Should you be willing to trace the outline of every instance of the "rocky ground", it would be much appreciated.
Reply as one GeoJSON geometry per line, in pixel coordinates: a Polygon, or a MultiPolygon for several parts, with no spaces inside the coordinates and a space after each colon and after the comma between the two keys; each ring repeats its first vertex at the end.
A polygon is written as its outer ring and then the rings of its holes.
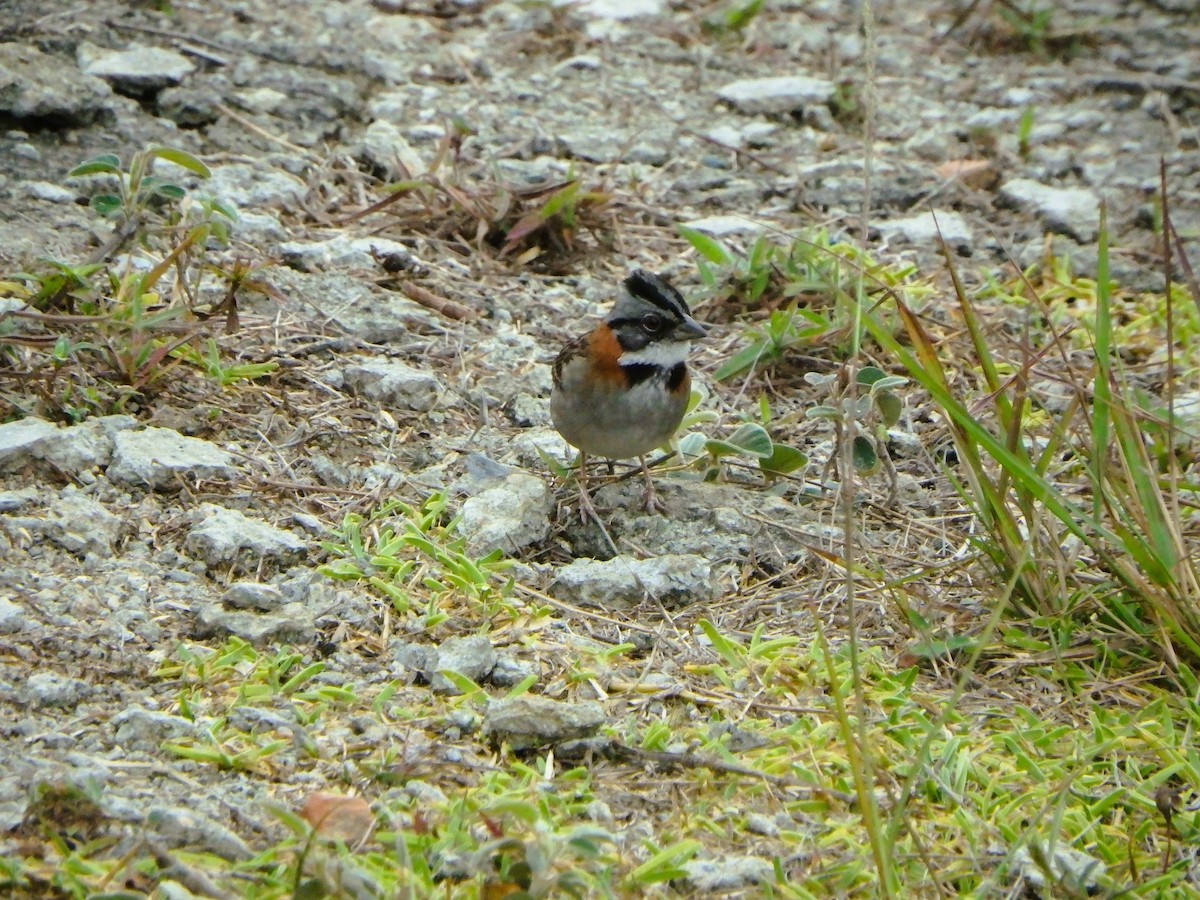
{"type": "MultiPolygon", "coordinates": [[[[0,837],[0,853],[49,861],[97,840],[96,859],[148,852],[179,890],[230,896],[243,889],[213,873],[242,866],[289,833],[267,806],[296,809],[326,791],[362,795],[385,827],[437,830],[458,797],[538,757],[534,751],[604,732],[609,757],[590,744],[591,799],[571,815],[614,833],[624,875],[677,835],[690,784],[646,780],[667,757],[691,772],[694,727],[729,766],[752,765],[745,753],[828,705],[820,681],[768,691],[769,673],[722,681],[721,635],[793,639],[845,643],[840,576],[826,564],[844,545],[832,494],[819,490],[832,432],[804,414],[820,397],[802,372],[832,367],[845,349],[830,335],[765,373],[713,378],[767,311],[739,308],[703,282],[698,255],[676,222],[740,248],[757,238],[860,239],[875,260],[908,287],[931,322],[951,323],[938,226],[971,288],[1054,256],[1091,275],[1105,201],[1115,280],[1129,290],[1160,290],[1160,158],[1166,165],[1176,226],[1187,241],[1200,235],[1200,19],[1190,0],[1073,0],[1043,22],[1004,3],[875,3],[874,115],[870,115],[864,33],[846,3],[778,0],[740,29],[716,23],[727,5],[616,3],[429,2],[61,4],[14,1],[0,18],[0,403],[0,837]],[[572,458],[548,422],[549,360],[603,311],[619,278],[635,265],[668,273],[715,333],[695,354],[703,401],[689,431],[726,436],[769,396],[771,438],[810,454],[810,469],[769,484],[752,467],[729,465],[711,482],[697,463],[657,474],[670,515],[643,515],[625,466],[597,495],[607,528],[578,522],[573,484],[554,471],[572,458]],[[176,147],[204,161],[209,178],[162,159],[155,170],[187,190],[186,222],[236,220],[163,267],[151,302],[192,314],[170,322],[198,353],[119,366],[140,327],[115,316],[83,333],[87,289],[59,291],[32,316],[27,292],[47,263],[105,263],[112,290],[163,261],[170,211],[150,202],[136,235],[87,205],[113,183],[104,173],[67,176],[83,160],[113,152],[125,167],[146,146],[176,147]],[[44,354],[66,335],[67,350],[49,367],[44,354]],[[71,837],[60,846],[45,838],[48,821],[71,837]]],[[[898,502],[883,475],[862,482],[858,542],[896,578],[947,567],[912,591],[928,621],[968,620],[989,602],[986,575],[956,566],[971,525],[936,456],[947,436],[914,392],[891,436],[898,502]]],[[[797,879],[823,864],[797,837],[821,828],[778,797],[736,800],[760,818],[732,834],[713,827],[672,891],[757,891],[777,859],[797,879]]],[[[861,637],[892,670],[912,637],[906,617],[881,593],[860,608],[861,637]]],[[[426,862],[443,879],[482,880],[479,839],[502,815],[478,813],[474,850],[442,846],[426,862]]],[[[814,768],[809,775],[832,807],[848,783],[814,768]]],[[[25,883],[31,896],[82,891],[67,877],[25,883]]],[[[812,807],[814,794],[789,782],[771,790],[812,807]]],[[[131,867],[116,882],[149,891],[154,882],[131,867]]]]}

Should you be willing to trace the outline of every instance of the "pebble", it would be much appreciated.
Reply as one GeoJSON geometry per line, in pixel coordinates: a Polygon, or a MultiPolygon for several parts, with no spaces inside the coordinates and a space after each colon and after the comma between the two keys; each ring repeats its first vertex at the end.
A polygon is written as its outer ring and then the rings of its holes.
{"type": "Polygon", "coordinates": [[[155,427],[148,427],[138,431],[123,431],[115,436],[112,461],[107,470],[108,478],[117,482],[160,489],[177,488],[184,483],[193,483],[199,480],[229,480],[235,473],[232,455],[209,442],[196,438],[184,436],[173,430],[155,427]]]}
{"type": "Polygon", "coordinates": [[[797,75],[741,80],[730,83],[718,89],[717,96],[744,114],[779,114],[790,113],[808,106],[826,104],[834,97],[835,85],[829,80],[797,75]]]}
{"type": "Polygon", "coordinates": [[[494,743],[507,743],[512,750],[517,751],[550,746],[564,741],[580,739],[595,734],[607,718],[602,707],[597,701],[561,701],[543,696],[524,694],[519,696],[495,701],[490,704],[484,716],[484,732],[494,743]]]}
{"type": "Polygon", "coordinates": [[[1099,199],[1092,191],[1081,188],[1056,188],[1028,179],[1013,179],[1003,184],[1000,189],[1001,198],[1018,209],[1036,214],[1049,230],[1067,235],[1082,243],[1094,241],[1099,234],[1099,199]]]}
{"type": "Polygon", "coordinates": [[[711,600],[714,595],[713,567],[705,557],[692,554],[671,554],[642,560],[626,556],[617,556],[607,560],[577,559],[557,570],[550,591],[559,599],[580,605],[611,609],[630,607],[650,598],[670,607],[711,600]]]}

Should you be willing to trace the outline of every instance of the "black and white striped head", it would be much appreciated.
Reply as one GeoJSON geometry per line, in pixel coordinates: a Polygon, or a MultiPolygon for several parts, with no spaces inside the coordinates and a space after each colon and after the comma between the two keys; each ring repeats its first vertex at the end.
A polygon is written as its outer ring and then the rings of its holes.
{"type": "Polygon", "coordinates": [[[706,336],[706,329],[691,316],[689,308],[680,292],[661,276],[638,269],[623,280],[615,305],[604,321],[615,334],[623,352],[620,361],[623,365],[652,363],[669,366],[682,361],[686,358],[688,340],[706,336]]]}

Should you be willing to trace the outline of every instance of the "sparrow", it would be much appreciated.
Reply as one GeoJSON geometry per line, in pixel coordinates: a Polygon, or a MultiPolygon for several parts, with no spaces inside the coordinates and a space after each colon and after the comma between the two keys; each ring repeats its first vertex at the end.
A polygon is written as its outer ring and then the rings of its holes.
{"type": "Polygon", "coordinates": [[[644,455],[669,441],[679,427],[688,405],[691,379],[686,362],[690,340],[706,336],[706,328],[693,318],[682,294],[662,276],[638,269],[621,282],[612,311],[593,330],[568,344],[554,360],[551,417],[555,428],[569,444],[579,450],[580,515],[586,523],[588,515],[598,521],[586,484],[586,462],[589,455],[618,459],[638,457],[646,484],[642,502],[648,512],[666,512],[657,495],[644,455]]]}

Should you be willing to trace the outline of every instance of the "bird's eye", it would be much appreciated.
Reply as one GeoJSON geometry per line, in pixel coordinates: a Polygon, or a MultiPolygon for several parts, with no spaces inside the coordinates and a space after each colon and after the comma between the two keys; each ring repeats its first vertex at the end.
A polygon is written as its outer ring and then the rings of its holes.
{"type": "Polygon", "coordinates": [[[658,332],[662,328],[663,322],[662,317],[652,313],[644,316],[641,321],[641,325],[645,331],[652,333],[658,332]]]}

